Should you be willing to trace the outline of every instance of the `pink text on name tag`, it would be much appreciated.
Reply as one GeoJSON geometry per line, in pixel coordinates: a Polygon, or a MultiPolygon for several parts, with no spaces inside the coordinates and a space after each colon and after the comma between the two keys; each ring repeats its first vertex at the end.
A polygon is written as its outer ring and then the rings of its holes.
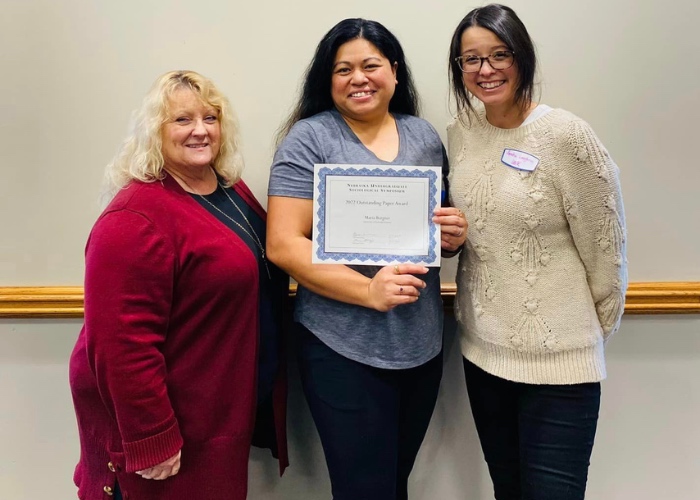
{"type": "Polygon", "coordinates": [[[528,153],[512,149],[504,149],[501,160],[505,164],[513,168],[526,171],[534,171],[540,160],[536,157],[528,153]]]}

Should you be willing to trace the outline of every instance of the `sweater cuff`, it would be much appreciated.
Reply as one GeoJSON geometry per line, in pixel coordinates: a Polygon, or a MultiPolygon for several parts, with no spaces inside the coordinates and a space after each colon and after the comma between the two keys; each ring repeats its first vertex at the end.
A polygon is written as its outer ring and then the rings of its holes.
{"type": "Polygon", "coordinates": [[[621,319],[624,312],[625,295],[615,291],[596,304],[596,310],[603,333],[603,336],[605,340],[619,329],[621,319]]]}
{"type": "Polygon", "coordinates": [[[159,434],[137,441],[127,443],[123,443],[126,465],[126,473],[132,473],[149,468],[161,463],[175,455],[183,447],[183,439],[181,435],[177,421],[175,421],[169,428],[159,434]]]}

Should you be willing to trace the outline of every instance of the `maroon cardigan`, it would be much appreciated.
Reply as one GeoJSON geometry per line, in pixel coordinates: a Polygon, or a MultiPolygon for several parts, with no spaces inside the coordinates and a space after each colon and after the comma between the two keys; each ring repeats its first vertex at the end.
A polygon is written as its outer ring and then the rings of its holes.
{"type": "MultiPolygon", "coordinates": [[[[246,499],[249,450],[255,421],[258,332],[258,266],[254,255],[239,237],[204,209],[168,175],[163,181],[149,183],[133,182],[119,193],[96,221],[86,246],[85,321],[70,360],[70,382],[79,428],[81,455],[74,477],[81,500],[108,500],[117,480],[126,499],[137,500],[246,499]],[[162,481],[146,480],[133,473],[162,462],[182,449],[180,474],[162,481]]],[[[285,430],[286,386],[282,369],[273,393],[276,430],[281,472],[288,463],[285,430]]],[[[242,180],[233,187],[263,219],[264,211],[242,180]]]]}

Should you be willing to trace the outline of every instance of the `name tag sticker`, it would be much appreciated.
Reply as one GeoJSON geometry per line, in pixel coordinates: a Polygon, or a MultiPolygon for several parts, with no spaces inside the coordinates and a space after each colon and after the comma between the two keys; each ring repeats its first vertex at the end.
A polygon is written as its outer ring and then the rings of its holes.
{"type": "Polygon", "coordinates": [[[520,170],[533,172],[538,165],[540,160],[536,157],[528,153],[512,149],[505,149],[502,155],[501,162],[508,166],[520,170]]]}

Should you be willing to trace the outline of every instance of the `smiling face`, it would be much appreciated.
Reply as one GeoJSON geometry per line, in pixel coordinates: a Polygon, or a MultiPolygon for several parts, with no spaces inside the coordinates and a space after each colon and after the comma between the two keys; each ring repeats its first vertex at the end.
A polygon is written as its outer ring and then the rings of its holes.
{"type": "Polygon", "coordinates": [[[331,82],[331,95],[336,108],[346,118],[361,121],[379,120],[384,118],[388,112],[390,102],[394,94],[396,83],[396,63],[392,64],[372,43],[362,38],[358,38],[347,42],[340,46],[335,57],[331,82]]]}
{"type": "MultiPolygon", "coordinates": [[[[485,105],[487,111],[491,108],[508,108],[515,106],[514,101],[515,93],[519,78],[517,64],[503,70],[494,70],[488,62],[484,61],[479,71],[474,73],[463,73],[463,82],[468,91],[485,105]]],[[[490,30],[476,26],[472,26],[464,31],[461,37],[461,56],[474,55],[480,57],[486,57],[500,50],[511,50],[508,46],[490,30]]]]}
{"type": "Polygon", "coordinates": [[[183,88],[175,91],[168,100],[168,118],[162,129],[162,152],[166,168],[178,170],[207,167],[212,165],[219,152],[221,135],[219,118],[217,110],[204,104],[192,90],[183,88]]]}

